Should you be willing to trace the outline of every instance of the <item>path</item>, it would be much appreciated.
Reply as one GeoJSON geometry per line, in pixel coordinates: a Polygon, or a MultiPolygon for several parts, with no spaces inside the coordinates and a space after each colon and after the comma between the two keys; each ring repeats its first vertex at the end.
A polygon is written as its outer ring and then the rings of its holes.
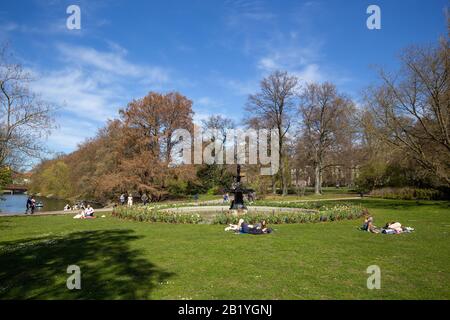
{"type": "MultiPolygon", "coordinates": [[[[66,211],[60,210],[62,211],[49,211],[37,212],[33,214],[16,213],[8,214],[0,214],[0,217],[14,217],[18,216],[22,217],[39,216],[60,215],[75,215],[80,212],[78,211],[80,210],[66,211]]],[[[95,209],[95,213],[107,212],[111,212],[113,208],[102,208],[98,209],[95,209]]]]}

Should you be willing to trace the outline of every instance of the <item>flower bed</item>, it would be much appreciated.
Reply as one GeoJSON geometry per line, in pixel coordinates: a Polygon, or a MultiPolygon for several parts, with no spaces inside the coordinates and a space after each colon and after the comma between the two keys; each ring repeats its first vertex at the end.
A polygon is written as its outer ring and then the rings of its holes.
{"type": "Polygon", "coordinates": [[[119,218],[145,222],[162,222],[167,223],[190,224],[196,224],[204,222],[203,217],[198,214],[192,214],[169,212],[163,212],[156,208],[145,206],[135,206],[129,207],[124,206],[120,207],[116,207],[113,211],[112,215],[119,218]]]}
{"type": "MultiPolygon", "coordinates": [[[[368,212],[359,205],[343,204],[330,205],[314,204],[309,203],[304,209],[316,209],[316,211],[302,212],[286,212],[280,211],[248,213],[244,216],[239,217],[226,212],[217,212],[210,220],[203,214],[188,212],[181,212],[161,210],[166,209],[171,206],[161,206],[157,208],[148,206],[118,207],[114,209],[113,215],[119,218],[147,222],[157,222],[187,224],[211,223],[216,224],[223,224],[236,223],[242,217],[249,223],[253,223],[265,220],[270,224],[309,223],[356,219],[361,217],[368,212]]],[[[294,208],[302,208],[302,204],[296,203],[294,208]]],[[[266,205],[274,205],[274,203],[263,203],[266,205]]],[[[294,207],[293,203],[290,207],[294,207]]]]}
{"type": "MultiPolygon", "coordinates": [[[[306,213],[300,212],[287,212],[265,213],[250,213],[245,215],[245,222],[252,223],[261,222],[262,220],[266,220],[268,224],[281,224],[304,223],[312,223],[332,221],[357,219],[363,217],[367,212],[367,210],[358,205],[339,204],[334,206],[322,206],[318,211],[306,213]]],[[[216,216],[213,222],[215,224],[236,224],[241,217],[237,217],[229,214],[225,214],[221,213],[216,216]]]]}

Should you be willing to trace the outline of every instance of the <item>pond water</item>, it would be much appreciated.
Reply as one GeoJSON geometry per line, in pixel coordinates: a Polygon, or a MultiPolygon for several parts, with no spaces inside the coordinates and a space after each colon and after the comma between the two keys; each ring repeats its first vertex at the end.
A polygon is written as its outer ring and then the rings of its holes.
{"type": "MultiPolygon", "coordinates": [[[[4,195],[0,195],[0,214],[19,213],[25,213],[26,208],[27,194],[20,194],[10,195],[6,194],[4,195]]],[[[36,202],[41,202],[45,205],[40,208],[36,208],[35,212],[44,211],[55,211],[62,210],[67,202],[68,201],[63,200],[59,200],[46,198],[42,197],[35,197],[36,202]]]]}

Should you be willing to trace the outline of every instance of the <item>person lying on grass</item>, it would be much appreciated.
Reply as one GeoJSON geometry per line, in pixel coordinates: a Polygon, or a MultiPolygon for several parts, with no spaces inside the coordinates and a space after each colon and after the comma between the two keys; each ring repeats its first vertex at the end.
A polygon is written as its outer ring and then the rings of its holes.
{"type": "Polygon", "coordinates": [[[387,234],[391,234],[408,233],[414,231],[414,228],[402,226],[400,222],[390,222],[385,225],[382,232],[387,234]]]}
{"type": "Polygon", "coordinates": [[[240,219],[237,225],[233,224],[229,224],[229,226],[225,228],[225,231],[234,231],[237,233],[259,234],[271,233],[272,229],[267,227],[267,223],[264,219],[261,223],[257,223],[253,225],[245,222],[244,219],[240,219]]]}

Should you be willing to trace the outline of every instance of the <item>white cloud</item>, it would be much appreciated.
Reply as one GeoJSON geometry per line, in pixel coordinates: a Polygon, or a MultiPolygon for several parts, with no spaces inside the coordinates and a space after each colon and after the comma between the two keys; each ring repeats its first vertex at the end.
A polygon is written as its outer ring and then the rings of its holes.
{"type": "Polygon", "coordinates": [[[197,125],[201,126],[203,120],[207,120],[211,115],[210,113],[204,112],[195,112],[193,119],[193,122],[197,125]]]}
{"type": "Polygon", "coordinates": [[[299,71],[293,72],[293,74],[297,76],[300,80],[302,82],[308,82],[306,83],[313,82],[320,82],[324,80],[324,78],[321,72],[319,65],[315,64],[311,64],[306,66],[299,71]]]}
{"type": "Polygon", "coordinates": [[[28,71],[38,80],[31,84],[31,89],[42,96],[42,98],[58,107],[57,118],[58,129],[53,132],[48,139],[51,148],[68,152],[74,150],[78,144],[87,138],[94,136],[98,128],[104,125],[106,120],[117,117],[117,110],[124,106],[149,86],[154,89],[169,80],[169,75],[163,68],[133,63],[126,59],[127,51],[118,44],[110,42],[108,51],[100,51],[93,48],[60,44],[57,47],[58,58],[64,61],[64,68],[52,70],[44,70],[34,67],[28,71]]]}
{"type": "Polygon", "coordinates": [[[32,84],[32,89],[42,95],[44,99],[61,107],[66,111],[88,121],[103,121],[116,115],[117,109],[132,99],[133,91],[129,86],[130,80],[134,83],[157,85],[168,80],[168,74],[161,68],[135,64],[125,60],[127,50],[114,43],[108,43],[112,50],[102,52],[92,48],[59,44],[58,48],[67,66],[63,69],[49,71],[31,70],[35,77],[40,80],[32,84]]]}
{"type": "Polygon", "coordinates": [[[62,117],[58,119],[59,127],[53,131],[47,140],[54,149],[61,150],[69,152],[75,149],[79,144],[83,142],[88,138],[94,136],[98,129],[98,127],[92,123],[87,121],[78,120],[68,117],[62,117]]]}
{"type": "Polygon", "coordinates": [[[232,94],[240,96],[247,96],[256,92],[259,88],[258,83],[259,80],[255,79],[245,80],[245,81],[238,79],[218,79],[221,84],[229,90],[230,90],[232,94]]]}
{"type": "Polygon", "coordinates": [[[197,98],[194,102],[194,105],[211,108],[219,108],[223,106],[224,105],[220,102],[216,100],[209,97],[202,97],[198,99],[197,98]]]}
{"type": "Polygon", "coordinates": [[[225,17],[227,25],[231,27],[236,27],[241,28],[245,25],[252,22],[260,23],[274,20],[276,16],[273,12],[267,9],[265,4],[263,1],[255,0],[234,0],[232,1],[228,1],[225,3],[227,14],[225,17]]]}
{"type": "Polygon", "coordinates": [[[116,75],[121,76],[139,78],[146,81],[161,83],[167,82],[169,79],[169,74],[167,70],[159,67],[135,64],[126,60],[127,51],[116,44],[112,44],[113,48],[113,51],[99,51],[93,48],[78,46],[70,46],[65,44],[61,44],[57,46],[65,59],[73,63],[92,67],[105,72],[116,75]]]}
{"type": "Polygon", "coordinates": [[[322,42],[316,39],[314,43],[302,41],[296,37],[292,37],[292,32],[287,33],[279,33],[266,43],[266,47],[260,51],[264,52],[261,57],[257,62],[257,67],[264,72],[271,72],[277,69],[281,69],[293,72],[299,71],[307,67],[318,63],[322,59],[321,50],[322,42]]]}
{"type": "Polygon", "coordinates": [[[231,115],[229,114],[227,115],[223,113],[213,113],[200,111],[196,111],[194,116],[193,118],[193,122],[198,125],[201,126],[203,120],[207,120],[209,118],[213,115],[216,116],[220,116],[224,118],[230,118],[234,120],[236,120],[235,117],[233,117],[232,113],[231,115]]]}
{"type": "Polygon", "coordinates": [[[263,58],[261,58],[258,63],[258,67],[259,69],[268,70],[273,70],[278,68],[278,65],[273,58],[267,57],[263,58]]]}
{"type": "Polygon", "coordinates": [[[103,83],[101,76],[96,77],[95,73],[90,75],[80,69],[72,69],[68,68],[60,71],[38,73],[36,76],[39,80],[32,84],[33,91],[40,93],[43,99],[52,103],[64,110],[82,119],[86,119],[90,121],[102,121],[113,116],[116,112],[119,106],[117,101],[120,100],[120,96],[113,86],[108,88],[103,83]]]}
{"type": "Polygon", "coordinates": [[[268,53],[258,60],[257,65],[258,68],[263,71],[270,72],[276,69],[294,70],[302,68],[319,60],[319,50],[312,46],[297,44],[287,44],[289,45],[274,44],[268,53]]]}

